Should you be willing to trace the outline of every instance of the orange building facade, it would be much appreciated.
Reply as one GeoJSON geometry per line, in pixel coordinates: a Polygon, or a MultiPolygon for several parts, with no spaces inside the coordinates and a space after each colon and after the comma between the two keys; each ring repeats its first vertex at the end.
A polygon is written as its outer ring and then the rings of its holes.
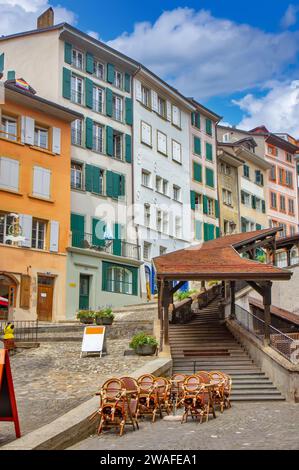
{"type": "Polygon", "coordinates": [[[4,103],[0,104],[0,286],[0,319],[23,320],[57,321],[65,318],[66,264],[66,249],[69,244],[70,230],[70,168],[71,122],[81,116],[78,113],[38,97],[33,89],[21,80],[12,80],[6,81],[4,103]]]}

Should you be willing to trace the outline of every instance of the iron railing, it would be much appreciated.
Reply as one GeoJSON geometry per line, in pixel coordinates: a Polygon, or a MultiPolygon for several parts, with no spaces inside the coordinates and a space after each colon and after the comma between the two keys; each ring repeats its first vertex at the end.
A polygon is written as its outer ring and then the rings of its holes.
{"type": "Polygon", "coordinates": [[[138,245],[121,240],[112,240],[108,242],[102,239],[98,239],[94,234],[78,232],[79,231],[72,231],[72,246],[74,247],[92,250],[103,252],[120,256],[133,259],[140,260],[140,246],[138,245]]]}
{"type": "Polygon", "coordinates": [[[259,340],[263,341],[264,337],[264,333],[265,327],[264,321],[252,313],[243,308],[238,305],[235,305],[235,320],[242,326],[247,330],[256,336],[259,340]]]}
{"type": "MultiPolygon", "coordinates": [[[[38,338],[38,320],[33,321],[11,321],[14,325],[14,338],[16,341],[27,342],[37,342],[38,338]]],[[[8,321],[6,320],[0,320],[0,339],[4,336],[4,329],[8,321]]]]}

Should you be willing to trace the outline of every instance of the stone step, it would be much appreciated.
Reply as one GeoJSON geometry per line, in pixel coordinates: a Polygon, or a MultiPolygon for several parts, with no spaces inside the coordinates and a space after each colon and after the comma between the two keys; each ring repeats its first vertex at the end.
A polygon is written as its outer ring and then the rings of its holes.
{"type": "Polygon", "coordinates": [[[273,396],[281,396],[281,394],[274,386],[274,389],[270,389],[260,390],[258,392],[254,389],[252,389],[249,385],[247,389],[238,390],[232,389],[231,396],[235,397],[238,396],[245,396],[256,395],[257,393],[262,396],[262,395],[273,396]]]}
{"type": "Polygon", "coordinates": [[[253,402],[272,401],[285,401],[285,397],[281,395],[276,396],[274,395],[262,395],[258,393],[254,395],[235,396],[231,395],[231,401],[234,402],[240,401],[245,402],[253,402]]]}
{"type": "Polygon", "coordinates": [[[275,390],[277,391],[276,387],[270,382],[264,383],[254,382],[256,383],[251,383],[247,381],[243,384],[235,383],[237,382],[233,381],[233,386],[232,390],[234,394],[240,391],[247,390],[251,390],[249,391],[256,390],[275,390]]]}

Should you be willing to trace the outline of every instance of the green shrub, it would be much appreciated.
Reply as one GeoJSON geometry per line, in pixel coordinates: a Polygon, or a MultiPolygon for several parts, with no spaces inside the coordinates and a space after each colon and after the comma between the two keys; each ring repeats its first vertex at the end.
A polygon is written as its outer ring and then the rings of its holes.
{"type": "Polygon", "coordinates": [[[79,320],[83,318],[94,318],[94,311],[90,310],[79,310],[77,314],[77,319],[79,319],[79,320]]]}
{"type": "Polygon", "coordinates": [[[158,346],[158,342],[154,336],[146,334],[147,333],[141,332],[134,335],[130,343],[130,348],[135,350],[139,347],[137,346],[147,345],[158,346]]]}
{"type": "Polygon", "coordinates": [[[184,291],[179,291],[174,294],[175,299],[179,301],[181,301],[189,297],[192,297],[190,296],[198,291],[195,289],[190,289],[192,290],[184,291]]]}
{"type": "Polygon", "coordinates": [[[114,319],[114,315],[111,307],[107,307],[96,311],[94,313],[95,318],[110,318],[114,319]]]}

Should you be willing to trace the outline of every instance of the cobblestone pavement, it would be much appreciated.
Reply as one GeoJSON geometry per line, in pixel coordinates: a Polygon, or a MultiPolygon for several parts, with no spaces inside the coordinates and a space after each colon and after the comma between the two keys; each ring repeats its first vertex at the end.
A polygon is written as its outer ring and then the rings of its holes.
{"type": "Polygon", "coordinates": [[[294,404],[270,402],[266,404],[258,403],[235,403],[230,410],[226,410],[223,414],[217,413],[217,418],[202,424],[190,420],[185,424],[161,420],[153,424],[147,420],[140,423],[140,430],[134,432],[129,428],[124,436],[120,437],[113,431],[107,431],[101,436],[92,436],[71,448],[77,450],[130,450],[134,449],[157,450],[211,450],[274,449],[280,449],[299,450],[299,404],[294,404]]]}
{"type": "MultiPolygon", "coordinates": [[[[23,435],[50,422],[92,397],[101,382],[112,375],[118,375],[132,372],[143,365],[146,361],[154,359],[150,357],[130,356],[123,356],[124,350],[128,349],[129,339],[115,340],[108,340],[107,345],[109,354],[101,358],[97,356],[91,356],[80,358],[81,342],[41,343],[40,347],[36,349],[26,350],[11,357],[11,365],[20,421],[21,430],[23,435]]],[[[0,423],[0,446],[14,439],[13,423],[0,423]]]]}

